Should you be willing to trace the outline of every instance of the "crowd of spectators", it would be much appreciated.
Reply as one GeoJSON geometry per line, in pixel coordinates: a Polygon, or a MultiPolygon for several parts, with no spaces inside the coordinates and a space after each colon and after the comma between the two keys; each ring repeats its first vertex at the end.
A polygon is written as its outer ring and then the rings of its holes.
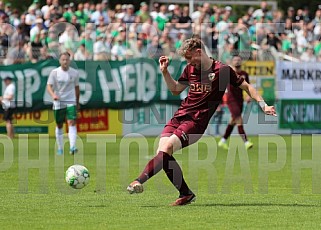
{"type": "Polygon", "coordinates": [[[130,4],[116,5],[112,10],[109,6],[108,0],[95,4],[88,2],[76,4],[72,2],[65,5],[59,4],[59,0],[47,0],[45,5],[40,5],[38,0],[34,0],[26,12],[20,12],[16,9],[11,9],[11,4],[0,1],[0,37],[1,63],[5,65],[27,62],[35,62],[57,57],[61,52],[68,51],[74,60],[120,60],[141,57],[157,58],[162,55],[177,57],[175,52],[180,46],[183,40],[192,36],[200,37],[213,57],[217,58],[224,62],[228,63],[233,54],[238,53],[248,59],[261,60],[273,60],[285,57],[303,61],[321,61],[321,5],[317,6],[317,10],[311,13],[308,7],[296,10],[290,6],[285,13],[280,10],[271,10],[265,1],[261,2],[257,9],[250,7],[245,15],[237,16],[231,6],[219,6],[208,3],[195,5],[195,11],[191,14],[187,5],[168,5],[155,3],[152,10],[144,1],[140,3],[139,9],[135,9],[134,5],[130,4]]]}

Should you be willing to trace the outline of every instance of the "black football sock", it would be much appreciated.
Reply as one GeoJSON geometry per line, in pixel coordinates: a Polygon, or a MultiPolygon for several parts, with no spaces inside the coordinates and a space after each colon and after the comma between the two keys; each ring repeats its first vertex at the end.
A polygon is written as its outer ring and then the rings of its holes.
{"type": "Polygon", "coordinates": [[[247,137],[247,136],[244,130],[243,125],[238,125],[238,131],[244,142],[246,142],[248,140],[247,137]]]}
{"type": "Polygon", "coordinates": [[[171,182],[176,188],[178,190],[179,190],[181,196],[188,195],[192,194],[192,193],[185,181],[183,177],[183,174],[181,168],[173,156],[171,156],[165,153],[166,156],[164,156],[164,163],[163,168],[168,178],[171,182]]]}
{"type": "Polygon", "coordinates": [[[228,126],[227,126],[224,136],[222,137],[226,140],[229,138],[234,128],[234,125],[228,124],[228,126]]]}
{"type": "Polygon", "coordinates": [[[141,174],[136,180],[142,183],[146,182],[147,180],[159,172],[163,167],[163,157],[169,155],[161,151],[159,151],[157,155],[152,159],[148,162],[145,168],[141,174]]]}

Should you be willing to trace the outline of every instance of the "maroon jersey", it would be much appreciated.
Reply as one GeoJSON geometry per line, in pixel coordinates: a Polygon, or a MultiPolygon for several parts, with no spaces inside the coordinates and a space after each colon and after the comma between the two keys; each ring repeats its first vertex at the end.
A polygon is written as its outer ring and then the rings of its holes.
{"type": "MultiPolygon", "coordinates": [[[[241,104],[243,104],[243,91],[241,88],[233,86],[234,85],[228,85],[227,90],[227,103],[229,104],[230,102],[234,103],[235,102],[241,104]]],[[[237,74],[242,78],[248,83],[249,83],[249,77],[248,73],[244,71],[237,72],[237,74]]]]}
{"type": "Polygon", "coordinates": [[[188,115],[195,121],[200,121],[207,126],[208,122],[220,103],[227,87],[229,83],[230,84],[237,87],[243,83],[244,78],[239,77],[232,68],[218,61],[213,60],[213,63],[210,69],[206,71],[202,71],[197,69],[190,65],[186,66],[183,72],[178,80],[181,84],[189,85],[189,91],[187,97],[183,100],[179,109],[174,115],[174,117],[178,117],[188,115]]]}

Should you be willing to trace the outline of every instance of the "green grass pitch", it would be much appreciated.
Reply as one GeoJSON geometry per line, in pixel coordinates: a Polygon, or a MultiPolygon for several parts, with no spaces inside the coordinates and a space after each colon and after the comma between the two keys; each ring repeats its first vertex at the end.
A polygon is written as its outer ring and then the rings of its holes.
{"type": "Polygon", "coordinates": [[[126,191],[127,184],[136,177],[154,153],[155,138],[118,138],[98,147],[94,140],[101,140],[101,137],[95,137],[90,140],[82,139],[83,150],[80,143],[80,154],[74,157],[67,152],[64,156],[56,156],[54,150],[54,139],[47,140],[35,138],[13,140],[13,163],[8,153],[5,158],[4,151],[10,151],[11,142],[0,140],[0,225],[0,229],[158,229],[321,229],[321,196],[319,192],[321,183],[319,170],[321,162],[311,162],[312,155],[320,155],[320,137],[313,140],[311,136],[303,136],[299,139],[295,139],[291,136],[279,136],[276,143],[270,143],[266,149],[259,137],[250,137],[255,147],[246,153],[239,137],[231,137],[232,152],[236,153],[235,157],[226,151],[215,148],[218,140],[211,137],[204,137],[199,144],[177,153],[176,158],[182,166],[187,181],[197,196],[196,203],[178,208],[169,206],[179,195],[167,180],[162,171],[145,184],[145,191],[141,194],[129,195],[126,191]],[[84,164],[90,170],[91,180],[88,186],[76,192],[64,182],[64,171],[75,162],[82,163],[82,151],[84,164]],[[293,171],[293,152],[302,150],[302,159],[313,164],[314,169],[303,169],[298,174],[293,171]],[[263,179],[266,168],[262,164],[264,154],[268,154],[269,169],[267,182],[263,179]],[[34,168],[27,170],[28,167],[37,167],[42,164],[41,170],[34,168]],[[39,156],[43,157],[39,164],[39,156]],[[278,162],[278,166],[272,166],[278,162]],[[268,186],[268,192],[264,189],[268,186]]]}

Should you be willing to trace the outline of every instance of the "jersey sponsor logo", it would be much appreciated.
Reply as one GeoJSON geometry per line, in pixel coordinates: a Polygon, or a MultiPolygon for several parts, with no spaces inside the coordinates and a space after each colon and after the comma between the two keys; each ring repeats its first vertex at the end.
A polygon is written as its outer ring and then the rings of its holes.
{"type": "Polygon", "coordinates": [[[193,92],[210,92],[212,88],[210,84],[193,83],[192,83],[190,85],[190,90],[193,92]]]}
{"type": "Polygon", "coordinates": [[[214,81],[214,80],[216,76],[216,74],[214,73],[210,73],[208,74],[208,78],[210,81],[214,81]]]}

